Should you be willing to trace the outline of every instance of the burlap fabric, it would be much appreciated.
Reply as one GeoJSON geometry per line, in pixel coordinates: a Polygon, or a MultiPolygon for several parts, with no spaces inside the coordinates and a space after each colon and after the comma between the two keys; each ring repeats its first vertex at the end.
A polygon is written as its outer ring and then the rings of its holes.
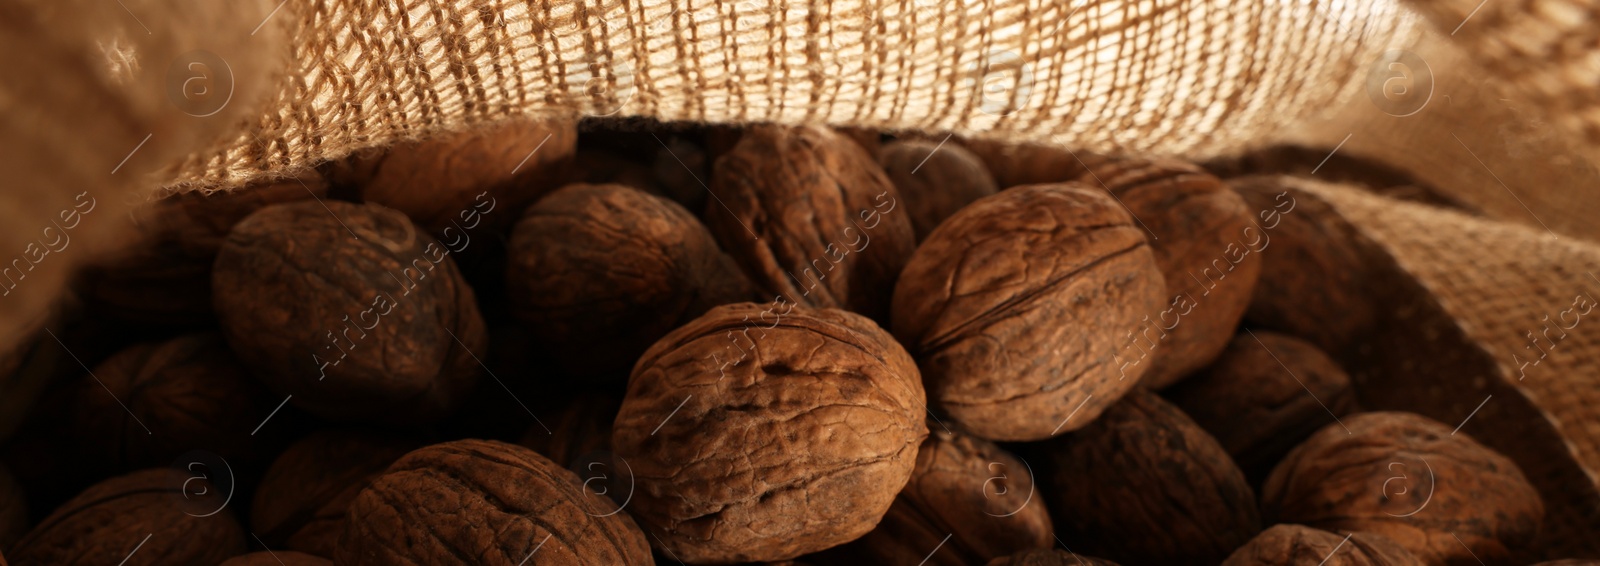
{"type": "MultiPolygon", "coordinates": [[[[1488,437],[1540,480],[1557,527],[1600,532],[1594,471],[1600,470],[1600,411],[1593,407],[1600,353],[1595,331],[1580,322],[1537,366],[1519,367],[1530,340],[1579,295],[1600,296],[1600,263],[1600,205],[1594,175],[1600,149],[1600,2],[1589,1],[1237,2],[1222,0],[642,0],[399,0],[257,0],[225,3],[170,0],[17,0],[0,6],[0,45],[9,59],[0,69],[0,174],[10,185],[0,212],[1,257],[0,344],[16,344],[38,326],[70,266],[113,242],[130,205],[162,190],[229,190],[368,147],[511,118],[569,119],[601,115],[716,122],[822,123],[1067,145],[1105,152],[1150,152],[1202,159],[1281,141],[1309,143],[1390,163],[1485,212],[1492,220],[1473,220],[1325,185],[1306,190],[1337,207],[1368,241],[1394,295],[1374,298],[1395,309],[1383,333],[1343,356],[1360,366],[1369,391],[1394,392],[1383,406],[1417,409],[1447,422],[1463,420],[1483,396],[1494,395],[1462,429],[1488,437]],[[1428,64],[1427,98],[1415,113],[1408,106],[1424,87],[1416,58],[1428,64]],[[1437,356],[1403,363],[1399,343],[1437,356]],[[1526,443],[1495,435],[1529,429],[1526,443]],[[82,192],[97,206],[83,214],[82,192]]],[[[1594,538],[1570,537],[1568,551],[1596,554],[1594,538]]]]}

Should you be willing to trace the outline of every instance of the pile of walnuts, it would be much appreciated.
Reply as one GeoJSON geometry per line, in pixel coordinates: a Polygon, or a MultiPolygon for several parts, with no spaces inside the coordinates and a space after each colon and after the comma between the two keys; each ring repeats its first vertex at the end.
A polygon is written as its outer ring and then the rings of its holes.
{"type": "Polygon", "coordinates": [[[757,563],[858,564],[1511,564],[1543,559],[1541,495],[1513,462],[1449,425],[1412,413],[1371,411],[1339,361],[1272,290],[1307,286],[1305,270],[1343,244],[1318,240],[1320,218],[1266,178],[1249,179],[1246,195],[1195,164],[814,127],[522,123],[356,154],[293,177],[227,194],[177,196],[150,205],[128,247],[86,269],[54,337],[83,365],[16,368],[60,374],[0,454],[0,564],[343,565],[757,563]]]}

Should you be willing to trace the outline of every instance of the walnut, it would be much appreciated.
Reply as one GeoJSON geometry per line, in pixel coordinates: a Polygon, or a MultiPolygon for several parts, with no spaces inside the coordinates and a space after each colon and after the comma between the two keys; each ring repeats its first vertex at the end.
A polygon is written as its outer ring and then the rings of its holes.
{"type": "Polygon", "coordinates": [[[1549,561],[1540,562],[1531,566],[1600,566],[1600,560],[1582,559],[1562,559],[1549,561]]]}
{"type": "Polygon", "coordinates": [[[996,558],[988,562],[986,566],[1118,566],[1117,563],[1102,559],[1084,556],[1060,549],[1035,549],[1011,555],[1006,557],[996,558]]]}
{"type": "Polygon", "coordinates": [[[1446,425],[1412,413],[1375,412],[1354,415],[1317,432],[1290,453],[1270,475],[1262,491],[1262,513],[1270,521],[1298,523],[1327,530],[1369,532],[1388,537],[1428,564],[1484,561],[1502,562],[1531,547],[1545,511],[1539,495],[1512,461],[1446,425]]]}
{"type": "Polygon", "coordinates": [[[1079,183],[1107,188],[1151,236],[1151,247],[1166,282],[1165,308],[1144,314],[1139,332],[1141,344],[1153,350],[1141,383],[1155,389],[1165,388],[1214,360],[1223,351],[1248,306],[1261,269],[1261,255],[1270,241],[1240,197],[1219,180],[1191,163],[1168,159],[1121,159],[1090,162],[1079,183]]]}
{"type": "Polygon", "coordinates": [[[1365,282],[1374,279],[1364,238],[1327,203],[1304,190],[1316,182],[1292,177],[1259,176],[1230,179],[1229,186],[1243,197],[1270,242],[1270,251],[1261,253],[1261,274],[1244,319],[1253,327],[1270,329],[1306,339],[1326,351],[1337,354],[1347,345],[1359,342],[1360,337],[1379,320],[1365,282]]]}
{"type": "Polygon", "coordinates": [[[873,528],[910,478],[918,450],[927,433],[923,391],[914,362],[892,338],[865,317],[838,310],[743,303],[718,307],[659,341],[637,363],[613,431],[613,452],[631,467],[639,486],[628,509],[649,528],[663,549],[685,562],[775,561],[825,549],[856,539],[873,528]]]}
{"type": "Polygon", "coordinates": [[[895,280],[916,244],[907,209],[901,207],[894,186],[870,154],[844,136],[824,128],[761,126],[748,129],[734,148],[715,162],[710,189],[716,198],[706,206],[705,220],[724,250],[735,258],[765,297],[779,297],[788,302],[815,308],[845,308],[884,322],[895,280]]]}
{"type": "Polygon", "coordinates": [[[661,188],[661,195],[669,198],[691,210],[704,210],[709,194],[707,184],[710,178],[712,158],[702,145],[681,136],[667,136],[657,143],[659,149],[654,152],[650,167],[652,177],[661,188]]]}
{"type": "Polygon", "coordinates": [[[344,526],[348,505],[362,489],[396,460],[421,444],[406,438],[353,430],[327,430],[311,434],[291,445],[267,469],[256,491],[250,515],[251,529],[268,545],[300,551],[319,556],[331,556],[344,526]]]}
{"type": "Polygon", "coordinates": [[[473,231],[480,220],[492,227],[508,226],[515,217],[514,213],[473,215],[477,203],[489,199],[509,211],[519,211],[564,180],[576,149],[577,131],[572,122],[514,120],[458,132],[443,132],[426,139],[358,152],[343,160],[332,162],[324,169],[336,192],[354,191],[363,202],[377,203],[404,213],[420,227],[444,240],[453,239],[445,230],[473,231]]]}
{"type": "Polygon", "coordinates": [[[612,430],[612,423],[620,408],[620,400],[604,394],[590,392],[580,394],[566,403],[556,413],[542,413],[541,420],[543,425],[536,424],[530,427],[519,443],[570,469],[587,469],[591,457],[609,450],[612,430]]]}
{"type": "Polygon", "coordinates": [[[980,200],[952,216],[919,247],[901,275],[895,290],[892,329],[918,360],[933,404],[978,436],[995,440],[1037,440],[1084,426],[1136,384],[1146,364],[1138,364],[1133,335],[1141,316],[1158,311],[1163,303],[1163,280],[1143,233],[1125,211],[1102,190],[1070,183],[1017,187],[980,200]]]}
{"type": "Polygon", "coordinates": [[[985,164],[1001,189],[1024,185],[1066,182],[1077,178],[1086,172],[1089,165],[1102,162],[1105,158],[1096,154],[1062,148],[1030,144],[1012,144],[971,139],[962,141],[964,145],[985,164]]]}
{"type": "Polygon", "coordinates": [[[219,511],[193,512],[185,502],[208,492],[211,498],[223,497],[202,478],[195,478],[170,467],[141,470],[97,483],[60,506],[10,550],[10,559],[20,565],[45,564],[98,564],[212,566],[245,550],[245,534],[223,501],[206,507],[219,511]]]}
{"type": "Polygon", "coordinates": [[[71,403],[73,433],[79,440],[78,448],[87,460],[119,470],[172,464],[175,458],[192,450],[206,450],[222,456],[234,466],[253,468],[267,462],[282,445],[282,436],[274,431],[252,434],[280,401],[255,380],[216,334],[190,334],[169,341],[132,346],[111,357],[76,382],[71,403]]]}
{"type": "Polygon", "coordinates": [[[1055,439],[1039,449],[1047,459],[1041,488],[1065,545],[1077,551],[1110,558],[1124,564],[1215,564],[1256,534],[1262,527],[1254,496],[1243,475],[1216,441],[1175,407],[1144,389],[1135,389],[1082,430],[1055,439]]]}
{"type": "Polygon", "coordinates": [[[925,140],[902,140],[885,145],[878,154],[879,161],[905,202],[917,241],[925,240],[928,234],[946,218],[977,199],[994,194],[998,190],[995,181],[979,158],[958,144],[948,141],[938,143],[925,140]]]}
{"type": "Polygon", "coordinates": [[[484,352],[488,337],[472,293],[449,257],[450,250],[417,229],[403,214],[377,205],[357,205],[330,201],[276,205],[262,209],[237,225],[219,252],[213,275],[216,309],[226,338],[242,360],[279,394],[292,395],[291,403],[317,415],[336,420],[363,420],[410,426],[439,419],[455,407],[472,387],[481,369],[476,357],[484,352]]]}
{"type": "Polygon", "coordinates": [[[719,304],[748,300],[754,296],[734,261],[721,251],[701,222],[674,202],[619,185],[569,185],[545,197],[528,209],[513,231],[510,247],[511,260],[507,276],[509,293],[518,317],[526,322],[537,338],[551,345],[551,350],[566,372],[577,375],[624,376],[638,356],[661,336],[719,304]]]}
{"type": "Polygon", "coordinates": [[[1290,337],[1263,331],[1236,336],[1213,365],[1164,392],[1168,398],[1220,442],[1254,485],[1258,485],[1282,458],[1305,438],[1338,418],[1359,411],[1349,377],[1333,361],[1309,343],[1290,337]]]}
{"type": "Polygon", "coordinates": [[[327,559],[305,553],[290,551],[264,551],[236,556],[223,562],[218,566],[332,566],[332,562],[327,559]]]}
{"type": "Polygon", "coordinates": [[[1280,524],[1267,529],[1231,554],[1222,564],[1229,566],[1420,566],[1424,564],[1402,547],[1385,537],[1368,533],[1352,533],[1346,536],[1298,525],[1280,524]]]}
{"type": "Polygon", "coordinates": [[[958,433],[941,430],[933,422],[930,434],[920,447],[912,477],[877,527],[860,539],[846,546],[858,563],[960,565],[981,563],[1028,548],[1048,548],[1055,544],[1050,516],[1035,488],[1030,465],[988,441],[958,433]]]}
{"type": "Polygon", "coordinates": [[[30,526],[27,500],[28,494],[7,469],[0,465],[0,549],[10,548],[26,533],[30,526]]]}
{"type": "Polygon", "coordinates": [[[527,448],[494,441],[462,440],[421,448],[401,458],[357,496],[349,511],[350,517],[333,558],[338,565],[366,565],[454,563],[466,560],[485,565],[552,564],[652,564],[649,542],[627,513],[596,514],[589,512],[584,491],[577,477],[527,448]]]}

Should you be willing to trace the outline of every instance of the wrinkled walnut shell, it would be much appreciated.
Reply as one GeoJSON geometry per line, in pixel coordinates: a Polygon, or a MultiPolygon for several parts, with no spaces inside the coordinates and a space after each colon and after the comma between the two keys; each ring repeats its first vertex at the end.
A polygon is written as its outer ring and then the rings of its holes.
{"type": "Polygon", "coordinates": [[[988,562],[986,566],[1119,566],[1117,563],[1102,559],[1080,555],[1059,549],[1037,549],[1019,553],[1009,556],[994,559],[988,562]]]}
{"type": "Polygon", "coordinates": [[[256,491],[250,518],[251,529],[268,545],[287,548],[320,556],[331,556],[343,529],[349,504],[363,488],[396,460],[420,444],[411,440],[371,432],[328,430],[313,433],[291,445],[268,468],[256,491]]]}
{"type": "Polygon", "coordinates": [[[517,315],[550,350],[569,374],[623,377],[643,352],[660,337],[717,305],[752,299],[748,283],[733,260],[721,251],[709,232],[688,211],[668,200],[618,185],[569,185],[548,195],[527,210],[512,231],[507,287],[517,315]]]}
{"type": "Polygon", "coordinates": [[[1463,563],[1476,560],[1507,561],[1532,544],[1545,511],[1539,495],[1512,461],[1448,426],[1412,413],[1376,412],[1357,414],[1320,430],[1291,452],[1270,475],[1262,491],[1262,513],[1269,521],[1298,523],[1327,530],[1372,532],[1392,539],[1427,564],[1463,563]]]}
{"type": "Polygon", "coordinates": [[[1396,543],[1384,537],[1368,533],[1351,533],[1347,538],[1334,533],[1300,525],[1280,524],[1267,529],[1238,549],[1223,562],[1221,566],[1423,566],[1424,563],[1396,543]]]}
{"type": "Polygon", "coordinates": [[[652,564],[647,538],[626,513],[591,514],[577,477],[527,448],[495,441],[463,440],[424,447],[404,456],[359,494],[349,509],[349,519],[334,557],[336,564],[355,566],[374,565],[455,563],[465,560],[488,566],[517,566],[538,552],[536,564],[652,564]]]}
{"type": "Polygon", "coordinates": [[[978,436],[995,440],[1038,440],[1085,426],[1137,383],[1146,364],[1139,364],[1136,336],[1140,318],[1161,308],[1164,282],[1143,233],[1126,211],[1102,190],[1071,183],[1017,187],[975,202],[951,217],[930,235],[908,263],[895,289],[892,329],[916,358],[928,386],[929,401],[978,436]]]}
{"type": "Polygon", "coordinates": [[[1092,163],[1078,182],[1106,188],[1128,209],[1140,227],[1152,233],[1151,247],[1166,284],[1163,307],[1158,311],[1145,313],[1140,331],[1158,341],[1140,383],[1157,390],[1170,386],[1215,359],[1224,350],[1251,300],[1261,268],[1261,256],[1270,241],[1240,197],[1220,181],[1193,164],[1169,159],[1120,159],[1092,163]]]}
{"type": "Polygon", "coordinates": [[[922,241],[936,227],[952,214],[976,200],[996,193],[998,188],[993,178],[977,156],[954,142],[938,143],[926,140],[903,140],[884,145],[877,155],[880,163],[903,199],[917,240],[922,241]]]}
{"type": "Polygon", "coordinates": [[[1087,427],[1053,440],[1040,448],[1048,464],[1041,487],[1063,542],[1074,550],[1108,558],[1124,564],[1215,564],[1256,534],[1262,525],[1254,496],[1243,475],[1216,441],[1175,407],[1146,390],[1136,388],[1087,427]]]}
{"type": "Polygon", "coordinates": [[[199,512],[184,503],[207,488],[216,493],[213,485],[172,468],[153,468],[98,482],[56,509],[11,549],[11,560],[20,565],[47,564],[96,564],[212,566],[245,550],[245,533],[221,500],[199,512]],[[215,514],[203,515],[217,508],[215,514]]]}
{"type": "Polygon", "coordinates": [[[235,556],[220,564],[219,566],[332,566],[332,562],[327,559],[300,552],[278,550],[280,551],[265,551],[235,556]]]}
{"type": "Polygon", "coordinates": [[[957,566],[980,563],[1030,548],[1048,548],[1055,544],[1052,524],[1041,494],[1037,494],[1030,465],[988,441],[940,429],[937,423],[930,423],[931,433],[920,447],[911,479],[874,530],[846,546],[858,563],[885,564],[918,563],[957,566]]]}
{"type": "Polygon", "coordinates": [[[911,476],[919,445],[927,434],[922,387],[913,361],[892,338],[866,318],[839,310],[743,303],[721,306],[661,339],[637,363],[613,431],[613,452],[630,465],[639,486],[629,510],[650,529],[664,549],[685,562],[775,561],[825,549],[859,538],[875,526],[911,476]]]}
{"type": "Polygon", "coordinates": [[[790,303],[819,308],[845,308],[879,321],[885,320],[895,279],[916,244],[907,209],[900,206],[894,187],[874,158],[848,138],[822,127],[757,126],[746,131],[732,150],[715,161],[710,189],[717,198],[707,204],[705,221],[719,243],[739,264],[765,297],[781,297],[790,303]]]}
{"type": "Polygon", "coordinates": [[[1220,442],[1254,485],[1259,485],[1277,464],[1308,435],[1359,409],[1348,377],[1340,367],[1310,343],[1282,335],[1264,331],[1237,335],[1213,365],[1164,392],[1165,396],[1220,442]]]}
{"type": "Polygon", "coordinates": [[[448,256],[449,250],[415,227],[404,215],[384,207],[327,201],[298,203],[265,207],[236,226],[219,253],[213,276],[217,313],[229,343],[248,367],[279,394],[293,395],[291,402],[318,416],[339,420],[368,420],[401,426],[438,420],[458,405],[477,378],[481,368],[475,356],[484,353],[488,338],[471,291],[448,256]]]}

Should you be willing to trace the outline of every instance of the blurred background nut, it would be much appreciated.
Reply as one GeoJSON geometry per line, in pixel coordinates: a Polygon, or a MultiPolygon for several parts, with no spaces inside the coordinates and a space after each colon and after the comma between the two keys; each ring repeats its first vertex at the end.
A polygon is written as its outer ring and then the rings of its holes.
{"type": "Polygon", "coordinates": [[[1041,488],[1063,543],[1076,551],[1102,556],[1126,565],[1163,564],[1216,564],[1260,531],[1261,521],[1253,494],[1244,477],[1219,444],[1179,410],[1145,389],[1135,389],[1085,428],[1037,446],[1048,471],[1041,472],[1041,488]]]}
{"type": "Polygon", "coordinates": [[[946,218],[978,199],[994,194],[998,190],[994,179],[978,157],[955,142],[947,140],[941,144],[927,140],[916,139],[896,141],[883,146],[878,155],[879,162],[903,199],[917,240],[921,241],[946,218]]]}
{"type": "Polygon", "coordinates": [[[637,363],[613,431],[613,452],[630,463],[639,485],[629,510],[652,532],[661,548],[687,563],[786,560],[854,540],[875,527],[910,477],[926,432],[923,390],[913,361],[889,335],[863,316],[835,309],[823,309],[743,303],[718,307],[658,341],[637,363]]]}
{"type": "Polygon", "coordinates": [[[903,207],[892,183],[872,156],[849,138],[823,127],[756,126],[746,130],[733,149],[715,161],[710,189],[717,198],[707,204],[705,221],[724,250],[734,257],[766,299],[781,296],[788,302],[816,308],[845,308],[881,322],[886,320],[894,281],[916,244],[907,208],[903,207]]]}
{"type": "Polygon", "coordinates": [[[1269,521],[1297,523],[1326,530],[1369,532],[1388,537],[1428,564],[1511,561],[1531,545],[1545,512],[1539,495],[1512,461],[1448,426],[1411,413],[1375,412],[1354,415],[1317,432],[1290,453],[1270,475],[1262,491],[1262,513],[1269,521]]]}
{"type": "Polygon", "coordinates": [[[1167,286],[1161,310],[1144,313],[1139,333],[1154,342],[1141,383],[1155,389],[1165,388],[1214,360],[1223,350],[1250,302],[1261,267],[1260,253],[1265,251],[1271,239],[1256,223],[1242,198],[1217,179],[1193,164],[1176,160],[1127,158],[1092,162],[1077,182],[1108,189],[1136,220],[1137,225],[1151,233],[1150,245],[1167,286]]]}
{"type": "Polygon", "coordinates": [[[280,551],[265,551],[239,555],[222,562],[219,566],[332,566],[332,562],[327,559],[299,552],[278,550],[280,551]]]}
{"type": "Polygon", "coordinates": [[[542,412],[540,420],[546,426],[532,425],[519,443],[541,454],[558,464],[569,468],[588,454],[610,450],[612,423],[620,408],[620,399],[602,393],[584,392],[560,404],[554,413],[542,412]]]}
{"type": "Polygon", "coordinates": [[[1146,364],[1139,364],[1135,333],[1140,327],[1140,317],[1159,311],[1163,302],[1163,280],[1144,234],[1125,210],[1101,189],[1068,183],[1017,187],[977,201],[952,216],[917,249],[895,287],[892,329],[918,360],[933,405],[978,436],[994,440],[1038,440],[1085,426],[1137,383],[1146,364]]]}
{"type": "Polygon", "coordinates": [[[969,139],[962,143],[980,159],[994,176],[998,186],[1002,190],[1021,185],[1059,183],[1076,179],[1087,171],[1088,165],[1102,162],[1106,158],[1092,153],[1056,147],[1030,144],[1011,144],[993,141],[969,139]]]}
{"type": "Polygon", "coordinates": [[[279,455],[267,470],[256,491],[250,515],[251,530],[267,544],[275,548],[286,548],[319,556],[332,556],[338,538],[342,532],[349,504],[363,488],[398,458],[420,445],[418,441],[380,433],[351,430],[326,430],[313,433],[297,441],[279,455]]]}
{"type": "Polygon", "coordinates": [[[244,469],[265,464],[283,444],[283,436],[271,430],[252,435],[257,425],[273,410],[277,402],[269,390],[253,379],[217,334],[191,334],[163,342],[138,344],[112,356],[76,382],[69,409],[84,461],[118,471],[130,469],[171,464],[175,458],[192,450],[207,450],[244,469]]]}
{"type": "Polygon", "coordinates": [[[1350,533],[1348,537],[1300,525],[1280,524],[1265,530],[1233,553],[1223,562],[1223,566],[1424,566],[1422,562],[1402,547],[1387,538],[1369,533],[1350,533]]]}
{"type": "Polygon", "coordinates": [[[203,480],[170,468],[154,468],[112,478],[93,485],[52,512],[10,550],[9,558],[18,565],[93,564],[212,566],[246,550],[245,534],[223,501],[207,506],[221,510],[207,516],[197,516],[186,511],[185,497],[207,493],[218,500],[222,497],[203,480]]]}
{"type": "Polygon", "coordinates": [[[1285,455],[1313,432],[1359,410],[1347,374],[1312,344],[1291,337],[1263,331],[1237,335],[1214,364],[1162,393],[1215,438],[1234,459],[1254,487],[1259,485],[1285,455]]]}
{"type": "Polygon", "coordinates": [[[481,367],[474,356],[484,353],[488,338],[471,290],[463,280],[446,248],[414,226],[403,214],[377,205],[357,205],[330,201],[274,205],[256,212],[237,225],[219,252],[213,275],[216,309],[228,342],[246,365],[279,394],[292,395],[291,403],[319,416],[336,420],[365,420],[409,427],[441,418],[458,404],[477,379],[481,367]]]}
{"type": "Polygon", "coordinates": [[[988,562],[986,566],[1118,566],[1118,564],[1107,560],[1079,555],[1060,549],[1036,549],[1018,553],[1004,557],[996,558],[988,562]]]}
{"type": "Polygon", "coordinates": [[[639,565],[652,564],[648,541],[626,512],[599,516],[586,511],[585,495],[576,476],[527,448],[495,441],[461,440],[421,448],[401,458],[356,497],[333,561],[352,566],[374,565],[460,563],[466,557],[483,564],[512,566],[524,563],[567,565],[598,564],[639,565]]]}
{"type": "Polygon", "coordinates": [[[857,564],[924,564],[957,566],[981,563],[1028,548],[1048,548],[1055,544],[1052,524],[1041,495],[1036,488],[1029,465],[990,442],[960,433],[943,431],[936,422],[928,424],[931,432],[919,449],[911,479],[874,530],[846,546],[857,564]]]}
{"type": "Polygon", "coordinates": [[[565,186],[535,203],[515,226],[511,241],[508,290],[517,315],[540,340],[547,342],[565,371],[575,375],[609,377],[621,381],[643,351],[667,332],[695,318],[713,306],[755,298],[747,281],[731,258],[722,252],[703,224],[676,203],[620,185],[580,185],[565,186]]]}
{"type": "Polygon", "coordinates": [[[30,529],[27,496],[22,487],[5,467],[0,466],[0,551],[9,549],[30,529]]]}

